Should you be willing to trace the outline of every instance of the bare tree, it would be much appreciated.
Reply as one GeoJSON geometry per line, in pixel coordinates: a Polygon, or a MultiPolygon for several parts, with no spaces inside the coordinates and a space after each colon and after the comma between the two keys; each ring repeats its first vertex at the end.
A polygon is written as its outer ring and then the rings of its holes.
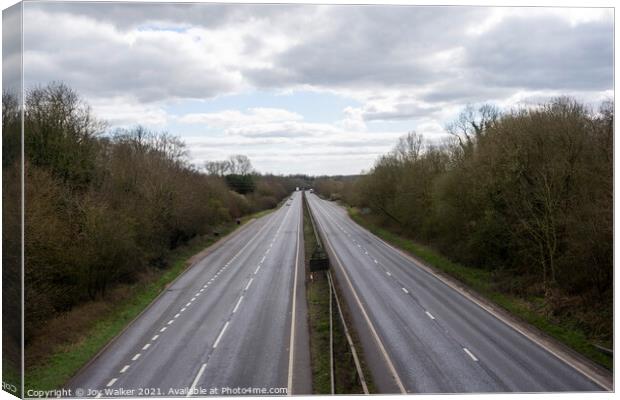
{"type": "Polygon", "coordinates": [[[423,137],[419,135],[413,130],[405,135],[400,137],[397,144],[394,149],[394,153],[399,161],[404,162],[409,162],[417,160],[420,155],[422,149],[423,143],[423,137]]]}
{"type": "Polygon", "coordinates": [[[231,164],[227,159],[222,161],[209,161],[205,162],[205,168],[208,174],[214,176],[223,176],[228,173],[231,169],[231,164]]]}
{"type": "Polygon", "coordinates": [[[470,104],[461,112],[456,120],[446,126],[446,131],[458,139],[461,148],[470,147],[474,141],[479,139],[486,129],[490,128],[498,119],[501,115],[500,110],[495,106],[488,104],[484,104],[476,109],[470,104]]]}
{"type": "Polygon", "coordinates": [[[244,155],[233,155],[229,157],[230,169],[231,174],[243,175],[247,175],[252,173],[253,169],[250,159],[244,155]]]}

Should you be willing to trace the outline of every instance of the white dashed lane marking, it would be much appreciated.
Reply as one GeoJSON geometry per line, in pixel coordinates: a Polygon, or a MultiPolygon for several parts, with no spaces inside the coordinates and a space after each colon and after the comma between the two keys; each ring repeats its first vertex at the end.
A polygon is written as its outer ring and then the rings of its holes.
{"type": "Polygon", "coordinates": [[[409,292],[406,288],[402,288],[403,292],[407,294],[409,294],[409,292]]]}
{"type": "Polygon", "coordinates": [[[120,371],[121,374],[127,371],[130,367],[130,365],[125,365],[120,371]]]}
{"type": "Polygon", "coordinates": [[[113,385],[117,380],[117,378],[114,378],[112,379],[108,382],[106,386],[109,387],[113,385]]]}
{"type": "Polygon", "coordinates": [[[191,396],[194,391],[195,388],[205,369],[207,365],[208,364],[204,363],[199,370],[198,374],[196,376],[187,394],[187,397],[191,396]]]}
{"type": "Polygon", "coordinates": [[[430,312],[426,311],[425,312],[430,319],[434,320],[435,318],[430,312]]]}
{"type": "Polygon", "coordinates": [[[152,344],[148,343],[147,344],[143,346],[142,350],[147,350],[151,345],[152,344]]]}
{"type": "Polygon", "coordinates": [[[479,360],[474,356],[475,355],[466,348],[463,348],[464,351],[468,354],[471,359],[472,357],[472,360],[477,362],[479,360]]]}
{"type": "Polygon", "coordinates": [[[213,348],[216,348],[219,343],[219,342],[223,336],[229,324],[229,322],[228,320],[222,329],[215,342],[213,345],[213,348]]]}
{"type": "Polygon", "coordinates": [[[136,361],[139,357],[140,359],[141,353],[137,353],[132,359],[132,361],[136,361]]]}
{"type": "Polygon", "coordinates": [[[235,313],[237,310],[243,299],[243,296],[241,296],[235,306],[232,312],[235,313]]]}

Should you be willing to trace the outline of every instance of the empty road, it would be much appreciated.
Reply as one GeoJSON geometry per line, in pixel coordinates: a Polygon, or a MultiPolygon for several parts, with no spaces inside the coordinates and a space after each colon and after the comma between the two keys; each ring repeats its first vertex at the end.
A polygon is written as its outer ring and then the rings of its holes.
{"type": "Polygon", "coordinates": [[[327,242],[326,247],[339,262],[332,266],[352,313],[353,321],[363,346],[376,385],[381,392],[440,393],[489,392],[594,391],[606,390],[448,285],[395,249],[389,246],[351,220],[343,208],[310,194],[308,198],[311,210],[327,242]]]}
{"type": "Polygon", "coordinates": [[[97,357],[71,380],[69,388],[84,390],[84,396],[92,397],[131,396],[177,396],[213,394],[244,393],[284,395],[288,393],[309,393],[311,383],[305,306],[303,248],[301,227],[302,207],[301,193],[297,193],[278,210],[247,225],[218,245],[213,251],[178,278],[158,299],[97,357]]]}

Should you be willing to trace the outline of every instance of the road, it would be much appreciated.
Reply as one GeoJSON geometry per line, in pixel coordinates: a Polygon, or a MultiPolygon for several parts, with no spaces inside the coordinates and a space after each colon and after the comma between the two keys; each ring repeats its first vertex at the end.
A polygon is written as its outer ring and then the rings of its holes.
{"type": "Polygon", "coordinates": [[[311,210],[327,242],[326,247],[338,261],[333,268],[348,304],[376,385],[380,392],[439,393],[488,392],[603,391],[604,389],[542,347],[514,329],[407,257],[352,221],[343,208],[310,194],[308,198],[311,210]]]}
{"type": "Polygon", "coordinates": [[[89,390],[85,396],[173,396],[223,394],[221,389],[252,388],[269,394],[310,393],[311,384],[304,287],[303,238],[301,229],[302,207],[301,193],[295,192],[290,200],[276,211],[249,224],[218,244],[213,251],[183,274],[117,338],[71,380],[69,388],[89,390]]]}

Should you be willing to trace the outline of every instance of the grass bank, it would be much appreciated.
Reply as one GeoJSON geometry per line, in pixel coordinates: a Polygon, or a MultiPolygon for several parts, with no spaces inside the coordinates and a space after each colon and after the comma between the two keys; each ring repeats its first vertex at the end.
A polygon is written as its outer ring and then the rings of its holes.
{"type": "Polygon", "coordinates": [[[437,270],[458,280],[479,294],[561,342],[595,362],[610,370],[613,370],[613,358],[598,351],[589,341],[585,332],[577,327],[575,321],[565,320],[552,322],[540,311],[541,298],[523,298],[500,291],[493,283],[496,277],[488,271],[479,268],[467,267],[461,264],[453,262],[429,247],[398,235],[375,224],[355,208],[348,207],[348,212],[353,220],[387,242],[411,254],[437,270]]]}
{"type": "Polygon", "coordinates": [[[25,389],[47,390],[61,387],[102,348],[117,335],[132,321],[178,276],[190,265],[190,258],[252,219],[265,215],[276,209],[272,209],[242,218],[240,226],[233,222],[219,227],[218,236],[210,235],[195,238],[186,245],[174,250],[170,256],[170,266],[164,270],[153,272],[133,285],[126,285],[102,300],[85,304],[77,307],[66,315],[51,321],[45,329],[49,333],[35,339],[34,347],[46,346],[48,354],[37,359],[31,366],[27,364],[25,385],[25,389]],[[53,349],[49,350],[50,341],[53,349]]]}

